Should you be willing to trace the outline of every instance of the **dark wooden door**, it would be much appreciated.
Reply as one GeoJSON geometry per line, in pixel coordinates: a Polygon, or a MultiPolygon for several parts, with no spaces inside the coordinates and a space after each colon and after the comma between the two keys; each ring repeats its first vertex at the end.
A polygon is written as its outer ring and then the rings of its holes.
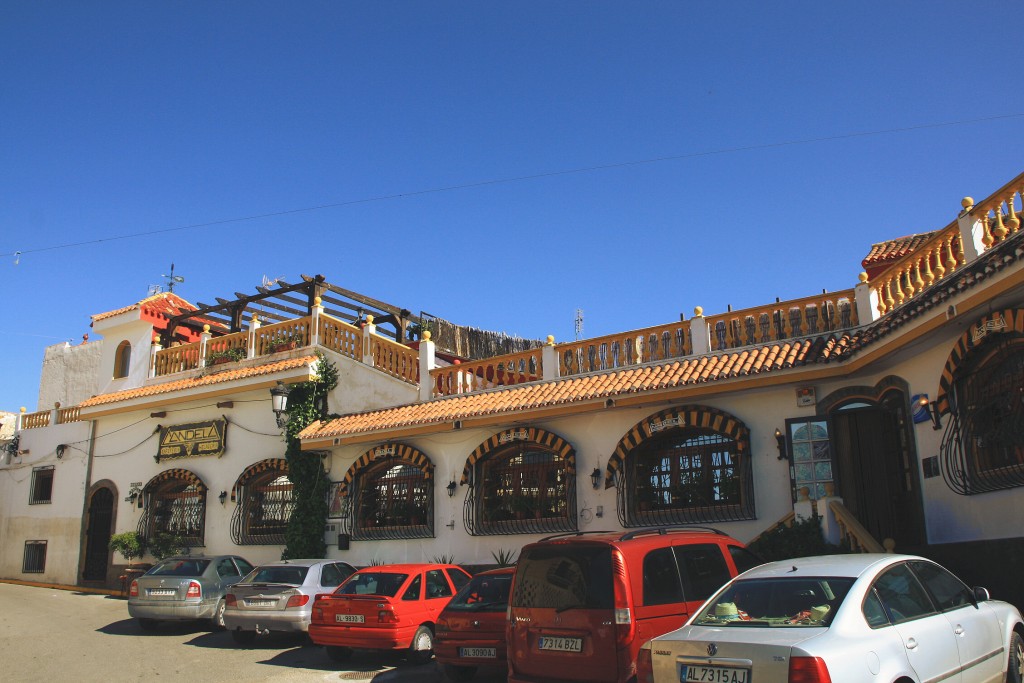
{"type": "Polygon", "coordinates": [[[924,540],[924,529],[917,468],[899,412],[879,407],[837,411],[831,415],[838,473],[837,489],[846,506],[877,541],[893,538],[897,550],[921,546],[924,540]]]}
{"type": "Polygon", "coordinates": [[[86,533],[86,542],[85,561],[83,576],[84,580],[92,580],[101,581],[106,579],[108,565],[113,507],[113,494],[109,488],[100,488],[92,496],[88,512],[88,523],[86,533]]]}

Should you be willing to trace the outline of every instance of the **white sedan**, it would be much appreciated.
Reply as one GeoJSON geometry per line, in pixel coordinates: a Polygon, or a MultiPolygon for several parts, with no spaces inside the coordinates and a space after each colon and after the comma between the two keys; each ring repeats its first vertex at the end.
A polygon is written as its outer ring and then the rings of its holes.
{"type": "Polygon", "coordinates": [[[638,683],[835,683],[956,681],[966,683],[1021,682],[1024,663],[1024,623],[1017,607],[992,599],[984,588],[970,589],[950,572],[925,558],[904,555],[854,554],[793,559],[761,565],[731,580],[680,628],[645,643],[638,659],[638,683]]]}

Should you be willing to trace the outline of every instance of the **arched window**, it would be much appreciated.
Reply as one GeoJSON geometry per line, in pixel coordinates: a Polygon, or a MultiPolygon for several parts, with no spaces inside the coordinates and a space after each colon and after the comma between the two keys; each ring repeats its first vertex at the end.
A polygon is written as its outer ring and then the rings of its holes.
{"type": "Polygon", "coordinates": [[[973,352],[972,357],[959,368],[955,376],[950,401],[951,414],[941,448],[944,458],[943,474],[957,493],[970,494],[1016,487],[1024,485],[1024,337],[1011,337],[1007,335],[1001,342],[973,352]]]}
{"type": "Polygon", "coordinates": [[[122,378],[128,376],[130,370],[131,352],[131,344],[126,340],[119,344],[115,352],[113,378],[122,378]]]}
{"type": "Polygon", "coordinates": [[[535,428],[527,430],[509,430],[491,439],[475,451],[470,460],[468,477],[464,475],[464,481],[472,485],[464,507],[464,520],[467,530],[474,535],[508,534],[571,531],[577,529],[575,455],[570,445],[556,435],[535,428]]]}
{"type": "Polygon", "coordinates": [[[293,485],[288,476],[287,460],[283,459],[269,459],[252,465],[241,475],[232,490],[232,499],[237,503],[232,517],[231,532],[232,540],[239,545],[265,545],[284,544],[287,527],[295,506],[293,498],[293,485]]]}
{"type": "Polygon", "coordinates": [[[617,475],[619,517],[623,526],[696,523],[754,518],[752,475],[749,454],[749,432],[741,422],[719,410],[697,405],[662,412],[640,423],[622,440],[609,468],[622,473],[617,475]]]}
{"type": "Polygon", "coordinates": [[[427,538],[434,536],[434,466],[427,456],[413,447],[399,443],[387,443],[370,450],[359,458],[349,469],[340,487],[339,497],[348,501],[339,507],[348,510],[343,523],[353,540],[427,538]]]}
{"type": "Polygon", "coordinates": [[[185,546],[203,546],[207,488],[198,477],[188,470],[175,469],[166,471],[151,480],[143,490],[145,511],[140,520],[138,531],[140,535],[150,540],[160,533],[166,533],[180,538],[185,546]]]}

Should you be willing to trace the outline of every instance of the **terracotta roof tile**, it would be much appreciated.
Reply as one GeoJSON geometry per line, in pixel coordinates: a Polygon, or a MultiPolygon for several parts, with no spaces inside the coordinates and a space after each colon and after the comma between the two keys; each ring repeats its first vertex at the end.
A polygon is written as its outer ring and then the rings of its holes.
{"type": "Polygon", "coordinates": [[[862,265],[871,277],[893,262],[913,252],[924,242],[934,235],[934,232],[910,235],[874,244],[868,254],[862,261],[862,265]]]}
{"type": "Polygon", "coordinates": [[[171,292],[163,292],[149,297],[129,306],[103,313],[90,316],[94,322],[116,316],[134,310],[140,310],[145,309],[152,313],[166,318],[197,309],[194,305],[171,292]]]}
{"type": "Polygon", "coordinates": [[[846,359],[848,334],[838,338],[833,335],[723,353],[716,355],[622,368],[546,381],[529,383],[436,399],[426,402],[343,416],[326,423],[313,423],[299,435],[304,440],[331,438],[341,436],[385,431],[424,425],[448,423],[472,417],[505,413],[510,414],[559,405],[564,405],[713,381],[746,374],[768,373],[788,367],[846,359]]]}
{"type": "Polygon", "coordinates": [[[316,360],[316,356],[304,356],[265,364],[228,370],[132,389],[95,396],[79,404],[80,408],[85,408],[201,387],[270,374],[281,371],[312,365],[316,360]]]}

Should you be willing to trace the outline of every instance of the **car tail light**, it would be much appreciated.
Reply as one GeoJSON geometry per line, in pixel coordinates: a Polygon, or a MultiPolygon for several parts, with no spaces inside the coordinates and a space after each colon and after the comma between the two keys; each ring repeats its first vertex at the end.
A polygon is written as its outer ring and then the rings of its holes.
{"type": "Polygon", "coordinates": [[[635,625],[632,618],[632,612],[629,597],[628,580],[626,575],[625,564],[621,552],[615,549],[612,553],[612,566],[614,594],[614,618],[616,626],[616,639],[619,646],[629,645],[635,637],[635,625]]]}
{"type": "Polygon", "coordinates": [[[186,598],[202,598],[202,591],[201,586],[198,582],[194,581],[190,581],[187,589],[186,598]]]}
{"type": "Polygon", "coordinates": [[[830,675],[825,661],[818,657],[794,656],[790,658],[788,683],[831,683],[830,675]]]}
{"type": "Polygon", "coordinates": [[[237,600],[235,595],[229,593],[225,595],[225,602],[226,606],[231,606],[233,607],[237,605],[237,600]]]}
{"type": "Polygon", "coordinates": [[[378,611],[378,623],[398,623],[399,620],[393,609],[389,608],[387,609],[382,609],[378,611]]]}
{"type": "Polygon", "coordinates": [[[300,607],[306,605],[309,600],[309,595],[297,594],[299,595],[293,595],[287,600],[286,608],[296,607],[300,607]]]}
{"type": "Polygon", "coordinates": [[[644,647],[639,650],[636,663],[637,669],[636,668],[637,676],[636,677],[637,683],[653,683],[654,679],[653,672],[653,667],[651,649],[648,647],[644,647]]]}
{"type": "Polygon", "coordinates": [[[129,593],[129,597],[138,597],[139,593],[138,580],[133,580],[130,586],[129,593]]]}

